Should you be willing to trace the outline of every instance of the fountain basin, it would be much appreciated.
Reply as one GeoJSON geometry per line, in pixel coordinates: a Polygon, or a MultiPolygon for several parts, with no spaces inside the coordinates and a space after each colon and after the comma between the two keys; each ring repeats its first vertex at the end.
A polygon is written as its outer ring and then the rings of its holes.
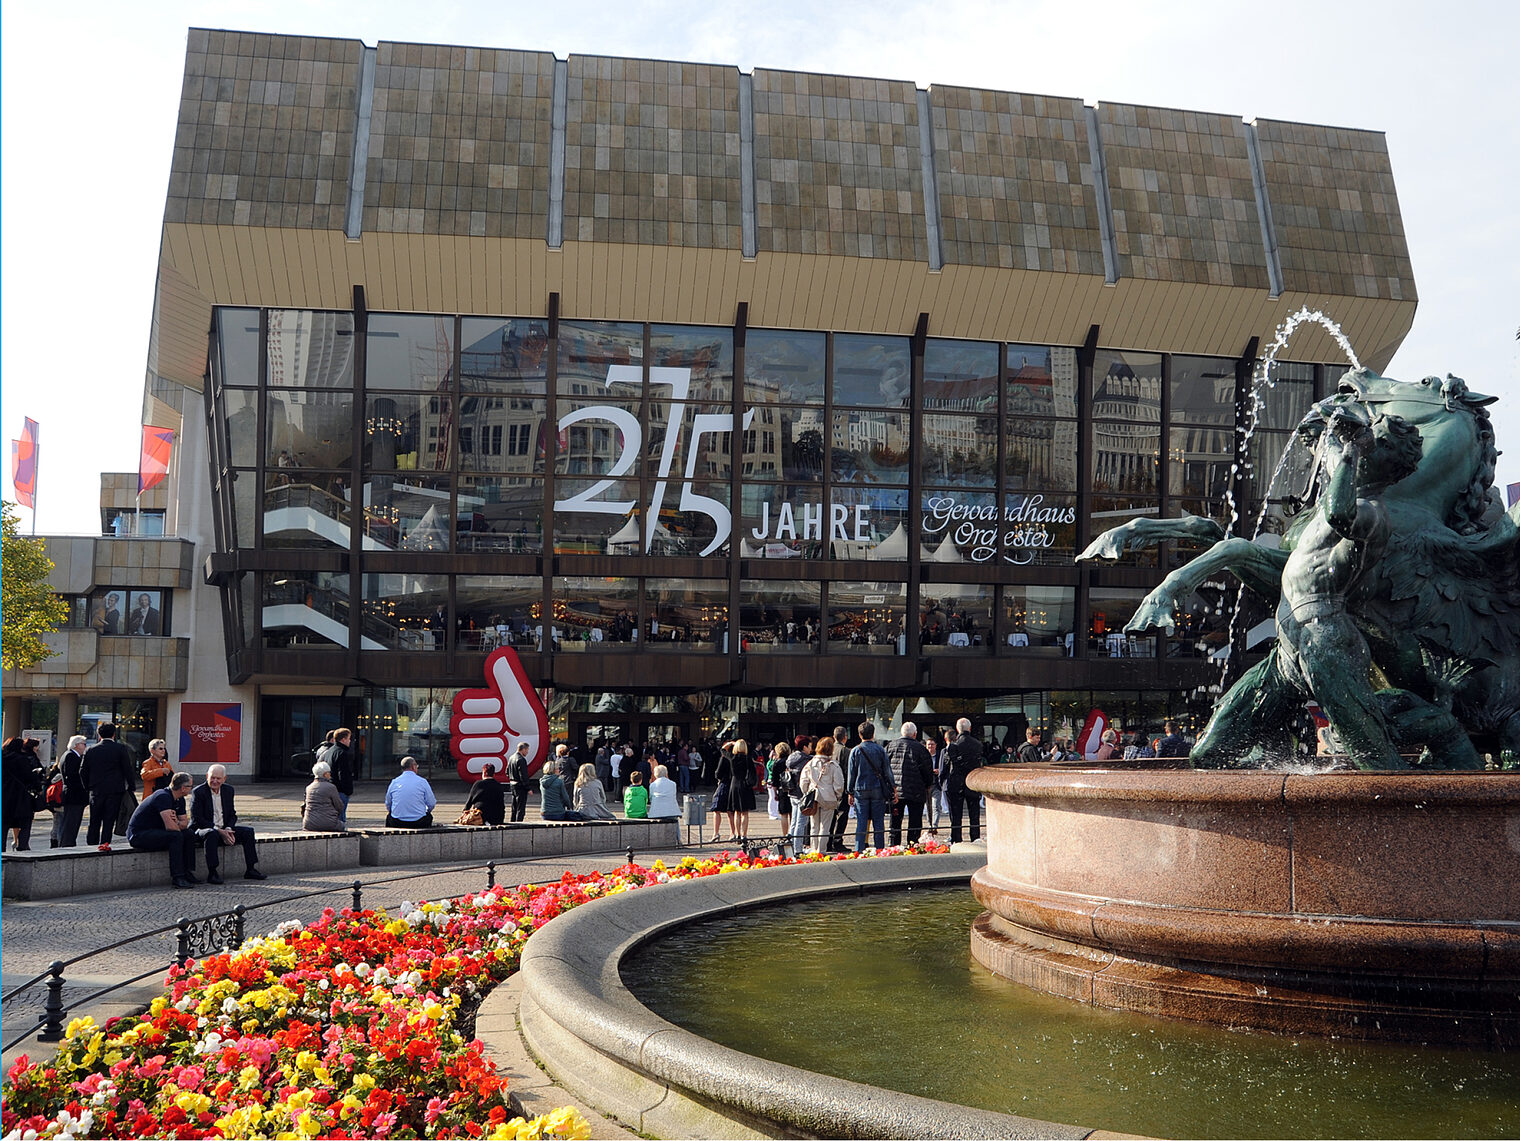
{"type": "Polygon", "coordinates": [[[1520,780],[1506,774],[1353,772],[1301,775],[1259,771],[1125,770],[1039,766],[992,766],[973,773],[967,785],[986,797],[988,862],[971,883],[985,911],[972,926],[972,954],[994,973],[1040,990],[1091,1004],[1257,1030],[1513,1048],[1520,1046],[1520,780]]]}

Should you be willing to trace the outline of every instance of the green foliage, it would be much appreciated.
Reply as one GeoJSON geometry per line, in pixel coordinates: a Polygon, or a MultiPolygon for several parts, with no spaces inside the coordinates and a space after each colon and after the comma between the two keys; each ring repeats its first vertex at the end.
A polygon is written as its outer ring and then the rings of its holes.
{"type": "Polygon", "coordinates": [[[67,603],[48,588],[48,577],[54,565],[46,555],[42,541],[19,535],[15,504],[0,501],[0,521],[3,525],[3,545],[0,549],[0,664],[6,669],[28,668],[51,656],[52,652],[43,640],[43,635],[56,630],[67,617],[67,603]]]}

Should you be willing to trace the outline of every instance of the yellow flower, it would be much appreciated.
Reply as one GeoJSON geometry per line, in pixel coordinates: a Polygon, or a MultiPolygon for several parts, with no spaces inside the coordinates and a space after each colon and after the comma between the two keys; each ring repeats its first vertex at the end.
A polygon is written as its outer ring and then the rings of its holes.
{"type": "Polygon", "coordinates": [[[320,1064],[320,1059],[312,1052],[308,1050],[303,1050],[298,1053],[295,1063],[298,1069],[309,1071],[313,1071],[317,1069],[320,1064]]]}
{"type": "Polygon", "coordinates": [[[315,1137],[322,1131],[322,1123],[309,1110],[300,1114],[296,1121],[297,1128],[307,1137],[315,1137]]]}
{"type": "Polygon", "coordinates": [[[187,1114],[193,1117],[209,1109],[213,1103],[210,1097],[189,1091],[185,1091],[178,1094],[174,1099],[174,1104],[187,1114]]]}
{"type": "Polygon", "coordinates": [[[376,1081],[374,1077],[367,1073],[360,1073],[355,1076],[353,1080],[353,1085],[356,1090],[362,1091],[366,1091],[372,1088],[376,1085],[376,1081]]]}
{"type": "Polygon", "coordinates": [[[299,1090],[292,1094],[286,1104],[289,1110],[294,1113],[304,1110],[311,1101],[315,1093],[313,1089],[308,1088],[299,1090]]]}
{"type": "Polygon", "coordinates": [[[67,1027],[65,1039],[70,1040],[80,1036],[94,1033],[96,1028],[92,1017],[84,1015],[84,1017],[72,1020],[67,1027]]]}
{"type": "Polygon", "coordinates": [[[332,1076],[330,1071],[326,1066],[318,1065],[312,1073],[317,1082],[325,1086],[331,1086],[333,1082],[332,1076]]]}
{"type": "Polygon", "coordinates": [[[250,1089],[260,1084],[261,1076],[259,1068],[253,1065],[247,1065],[239,1073],[238,1083],[241,1088],[250,1089]]]}

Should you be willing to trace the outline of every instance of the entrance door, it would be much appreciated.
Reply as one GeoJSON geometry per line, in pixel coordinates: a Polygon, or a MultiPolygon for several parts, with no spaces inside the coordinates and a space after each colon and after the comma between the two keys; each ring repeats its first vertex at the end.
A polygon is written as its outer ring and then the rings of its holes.
{"type": "Polygon", "coordinates": [[[342,697],[266,696],[261,699],[259,748],[256,775],[263,779],[279,779],[293,777],[310,777],[316,751],[326,734],[342,726],[342,697]]]}

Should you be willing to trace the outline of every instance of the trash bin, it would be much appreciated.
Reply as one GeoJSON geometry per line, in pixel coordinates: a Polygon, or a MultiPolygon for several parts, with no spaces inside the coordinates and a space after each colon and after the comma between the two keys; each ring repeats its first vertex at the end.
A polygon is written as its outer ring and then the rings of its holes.
{"type": "Polygon", "coordinates": [[[705,827],[707,812],[707,805],[704,800],[694,795],[689,795],[681,801],[681,822],[685,829],[686,843],[690,844],[690,829],[695,827],[698,833],[697,844],[703,843],[702,834],[705,827]]]}

